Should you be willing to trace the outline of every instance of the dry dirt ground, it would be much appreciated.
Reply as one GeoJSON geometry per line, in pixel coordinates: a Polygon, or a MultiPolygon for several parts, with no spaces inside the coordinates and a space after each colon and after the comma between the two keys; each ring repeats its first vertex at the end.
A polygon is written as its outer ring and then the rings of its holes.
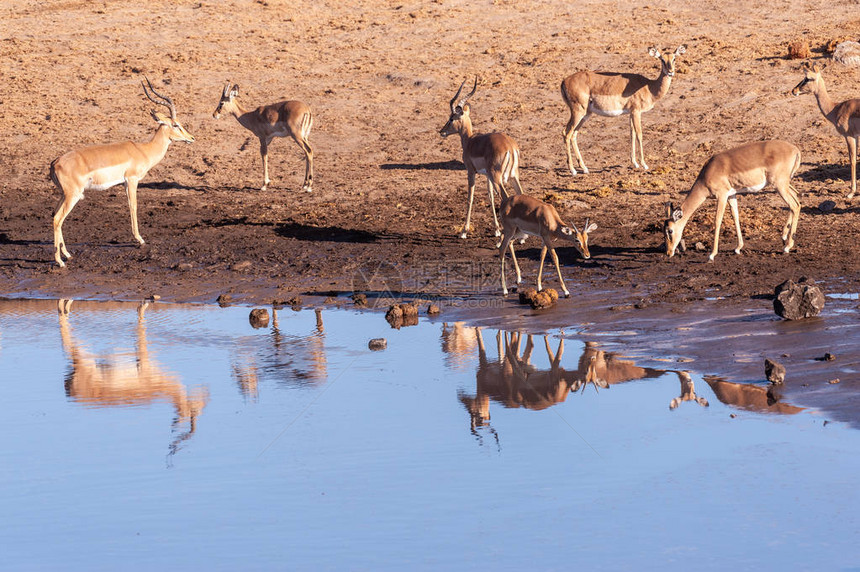
{"type": "MultiPolygon", "coordinates": [[[[9,0],[0,7],[0,293],[126,299],[157,294],[169,301],[213,301],[221,292],[251,303],[288,298],[298,293],[352,292],[356,277],[371,278],[378,269],[407,294],[473,296],[498,294],[498,261],[483,181],[479,181],[472,236],[464,241],[455,237],[465,215],[466,183],[459,140],[437,134],[448,117],[448,102],[460,82],[477,74],[481,83],[471,102],[475,128],[508,132],[522,147],[521,179],[527,193],[553,201],[565,219],[580,225],[588,217],[600,226],[591,239],[593,259],[584,262],[572,247],[559,249],[570,291],[603,288],[661,302],[716,296],[766,296],[783,279],[812,276],[832,292],[860,289],[860,198],[845,200],[850,178],[845,143],[820,113],[812,96],[792,97],[788,92],[802,77],[799,63],[786,58],[789,42],[807,40],[816,62],[828,59],[820,49],[829,39],[860,39],[858,0],[777,0],[773,2],[568,2],[541,0],[436,0],[432,2],[228,1],[61,1],[9,0]],[[693,250],[669,260],[663,251],[661,229],[665,201],[680,201],[709,155],[746,141],[783,138],[801,147],[804,161],[795,181],[803,207],[794,253],[782,255],[779,234],[788,212],[775,192],[740,199],[746,247],[742,256],[731,253],[736,239],[727,219],[717,262],[707,265],[707,253],[693,250]],[[62,270],[53,265],[51,219],[59,194],[47,178],[49,163],[64,152],[88,144],[148,139],[155,128],[139,83],[145,74],[177,103],[178,118],[197,139],[192,145],[176,144],[144,180],[139,195],[140,226],[147,245],[133,243],[123,188],[86,194],[64,225],[73,260],[62,270]],[[670,50],[687,45],[669,94],[644,116],[647,173],[630,167],[627,118],[593,118],[579,137],[591,174],[572,177],[566,166],[561,133],[568,116],[558,90],[563,77],[582,68],[658,75],[659,64],[646,53],[650,45],[670,50]],[[264,193],[257,140],[231,117],[211,118],[226,80],[238,82],[246,107],[292,98],[310,103],[316,117],[310,140],[316,155],[314,192],[300,192],[304,159],[292,140],[276,139],[269,155],[273,183],[264,193]],[[826,199],[836,203],[829,213],[817,208],[826,199]]],[[[860,97],[860,71],[831,62],[824,75],[835,100],[860,97]]],[[[707,202],[684,233],[688,245],[711,246],[715,202],[707,202]]],[[[533,282],[539,250],[533,238],[521,250],[526,281],[533,282]]]]}

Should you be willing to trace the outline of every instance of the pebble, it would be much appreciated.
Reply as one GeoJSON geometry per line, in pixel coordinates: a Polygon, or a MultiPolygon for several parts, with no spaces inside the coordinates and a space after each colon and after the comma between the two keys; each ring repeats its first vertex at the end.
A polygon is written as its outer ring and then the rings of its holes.
{"type": "Polygon", "coordinates": [[[381,351],[387,349],[387,340],[384,338],[373,338],[368,343],[368,348],[373,351],[381,351]]]}

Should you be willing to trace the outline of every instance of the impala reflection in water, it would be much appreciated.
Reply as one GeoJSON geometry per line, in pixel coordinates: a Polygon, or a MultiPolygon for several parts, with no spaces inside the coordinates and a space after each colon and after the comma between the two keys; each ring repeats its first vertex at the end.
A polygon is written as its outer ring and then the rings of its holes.
{"type": "Polygon", "coordinates": [[[150,353],[147,342],[145,316],[148,303],[141,303],[137,308],[136,348],[133,355],[120,351],[99,355],[88,352],[85,344],[75,337],[70,321],[72,300],[60,299],[58,303],[59,322],[63,348],[70,364],[70,370],[65,379],[65,394],[74,401],[92,407],[121,407],[146,406],[159,401],[171,403],[175,411],[172,429],[176,435],[169,447],[171,455],[177,452],[181,444],[192,436],[196,429],[196,420],[208,403],[209,397],[208,390],[202,387],[187,389],[178,376],[162,368],[150,353]]]}
{"type": "MultiPolygon", "coordinates": [[[[709,401],[697,395],[692,378],[687,371],[653,369],[639,366],[612,353],[600,350],[594,342],[586,342],[576,369],[568,370],[563,367],[564,337],[560,338],[556,350],[552,349],[548,335],[543,337],[544,346],[550,366],[546,369],[538,369],[531,361],[535,346],[533,334],[526,334],[524,348],[522,343],[523,333],[498,330],[496,335],[497,359],[488,359],[481,328],[473,328],[478,351],[478,366],[476,372],[476,390],[474,396],[461,391],[457,396],[470,415],[472,433],[478,436],[477,429],[485,427],[498,441],[498,436],[490,424],[490,399],[508,408],[523,408],[533,410],[543,410],[566,400],[569,394],[592,386],[597,391],[628,381],[657,378],[667,373],[676,373],[680,383],[680,393],[669,402],[670,409],[675,409],[683,402],[691,401],[706,407],[709,401]]],[[[454,346],[443,332],[443,350],[468,347],[464,340],[454,346]]],[[[462,329],[462,334],[468,333],[468,329],[462,329]]]]}

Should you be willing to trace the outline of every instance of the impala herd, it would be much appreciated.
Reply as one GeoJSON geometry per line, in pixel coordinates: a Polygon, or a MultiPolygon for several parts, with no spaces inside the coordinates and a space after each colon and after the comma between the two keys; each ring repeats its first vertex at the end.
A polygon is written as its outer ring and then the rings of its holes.
{"type": "MultiPolygon", "coordinates": [[[[517,275],[517,285],[522,279],[512,243],[531,235],[543,240],[537,284],[539,290],[546,252],[550,251],[565,297],[570,295],[564,284],[554,245],[559,239],[573,243],[585,258],[589,258],[588,235],[598,227],[587,220],[582,228],[566,226],[554,206],[524,194],[519,178],[520,149],[514,139],[502,133],[479,134],[474,131],[468,101],[477,91],[477,76],[468,94],[463,95],[465,80],[450,102],[450,117],[439,132],[442,137],[459,134],[467,177],[468,196],[465,220],[459,238],[468,237],[477,174],[485,176],[501,261],[501,288],[506,296],[505,255],[509,248],[517,275]],[[501,202],[497,218],[495,194],[501,202]]],[[[789,206],[789,215],[781,236],[786,254],[793,246],[800,213],[798,194],[790,182],[800,166],[800,151],[794,144],[777,140],[750,143],[715,154],[704,165],[679,208],[668,203],[663,225],[666,253],[671,258],[679,247],[684,249],[683,230],[693,214],[709,196],[717,200],[713,247],[708,260],[713,261],[718,252],[720,229],[726,205],[730,206],[738,239],[737,254],[743,246],[737,199],[738,194],[753,193],[771,186],[789,206]]],[[[85,191],[99,191],[121,184],[126,188],[133,236],[140,245],[145,244],[137,225],[137,186],[148,171],[163,159],[172,141],[193,142],[195,138],[179,123],[172,99],[157,92],[147,78],[143,84],[144,95],[152,102],[169,110],[169,115],[152,110],[151,114],[158,126],[147,143],[125,142],[85,147],[64,154],[50,164],[50,178],[63,194],[53,217],[54,259],[61,268],[70,257],[61,226],[85,191]]],[[[648,169],[644,156],[641,116],[667,94],[676,71],[676,58],[686,52],[684,45],[668,53],[649,47],[648,54],[661,62],[660,75],[653,80],[638,74],[583,70],[566,77],[561,84],[561,95],[571,114],[563,133],[568,166],[572,175],[577,175],[573,153],[583,174],[589,173],[578,146],[578,131],[592,114],[612,117],[630,115],[631,159],[634,168],[648,169]]],[[[269,187],[268,148],[275,137],[291,137],[306,156],[306,169],[302,190],[313,191],[313,151],[308,139],[314,119],[309,105],[299,101],[285,101],[248,110],[239,105],[239,86],[226,83],[213,117],[230,114],[259,139],[263,171],[263,192],[269,187]]],[[[857,149],[860,138],[860,98],[834,103],[827,94],[820,66],[804,64],[804,78],[792,91],[792,95],[813,94],[823,115],[847,141],[851,173],[850,200],[857,191],[856,174],[857,149]]]]}

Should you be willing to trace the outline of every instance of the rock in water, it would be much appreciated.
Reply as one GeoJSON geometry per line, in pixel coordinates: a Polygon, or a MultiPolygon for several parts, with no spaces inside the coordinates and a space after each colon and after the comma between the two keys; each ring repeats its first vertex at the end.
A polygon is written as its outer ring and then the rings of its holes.
{"type": "Polygon", "coordinates": [[[775,288],[774,295],[774,310],[777,315],[788,320],[794,320],[818,316],[824,307],[825,299],[823,294],[813,281],[803,277],[796,283],[791,280],[787,280],[775,288]]]}
{"type": "Polygon", "coordinates": [[[381,351],[387,349],[387,340],[384,338],[374,338],[369,341],[368,346],[370,350],[375,351],[381,351]]]}
{"type": "Polygon", "coordinates": [[[784,366],[777,362],[766,358],[765,361],[765,373],[768,381],[774,384],[780,385],[784,383],[786,371],[784,366]]]}

